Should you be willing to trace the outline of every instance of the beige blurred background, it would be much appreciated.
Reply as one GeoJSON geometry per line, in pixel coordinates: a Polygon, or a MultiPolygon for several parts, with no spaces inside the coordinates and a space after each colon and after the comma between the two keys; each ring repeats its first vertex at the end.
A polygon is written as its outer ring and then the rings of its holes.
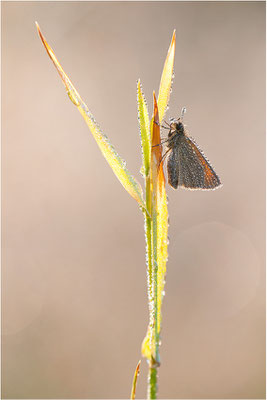
{"type": "MultiPolygon", "coordinates": [[[[188,107],[185,121],[189,131],[212,162],[224,185],[222,189],[212,192],[175,191],[168,187],[170,222],[170,239],[166,289],[164,302],[159,391],[159,398],[263,398],[265,394],[265,59],[265,4],[261,2],[104,2],[3,2],[2,7],[2,120],[3,176],[2,355],[2,398],[127,398],[148,321],[143,217],[133,199],[125,192],[103,157],[80,115],[66,95],[62,84],[37,35],[34,20],[38,21],[46,37],[88,106],[132,173],[142,182],[139,171],[141,163],[136,100],[136,80],[141,79],[151,115],[153,89],[158,89],[161,72],[173,29],[177,30],[175,79],[167,118],[179,115],[182,106],[188,107]]],[[[146,396],[147,365],[143,359],[137,391],[138,399],[146,396]]]]}

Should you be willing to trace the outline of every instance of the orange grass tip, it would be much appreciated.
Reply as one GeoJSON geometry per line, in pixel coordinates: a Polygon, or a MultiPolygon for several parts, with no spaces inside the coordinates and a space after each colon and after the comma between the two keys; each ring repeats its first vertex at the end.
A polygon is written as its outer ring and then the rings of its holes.
{"type": "Polygon", "coordinates": [[[37,30],[42,42],[43,42],[43,43],[45,47],[46,48],[47,48],[46,43],[44,36],[43,36],[39,25],[37,21],[35,21],[35,23],[37,30]]]}
{"type": "Polygon", "coordinates": [[[50,57],[51,59],[51,56],[48,49],[49,47],[48,43],[46,42],[45,38],[42,33],[39,25],[37,21],[35,21],[35,24],[40,38],[50,57]]]}
{"type": "Polygon", "coordinates": [[[41,34],[40,28],[38,23],[39,22],[35,21],[35,24],[39,34],[41,34]]]}
{"type": "Polygon", "coordinates": [[[176,37],[176,29],[174,29],[171,43],[171,47],[174,43],[175,45],[176,37]]]}

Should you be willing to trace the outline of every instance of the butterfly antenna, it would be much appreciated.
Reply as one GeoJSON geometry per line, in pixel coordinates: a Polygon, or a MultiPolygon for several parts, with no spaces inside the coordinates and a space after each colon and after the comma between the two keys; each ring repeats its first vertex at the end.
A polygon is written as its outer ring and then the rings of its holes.
{"type": "Polygon", "coordinates": [[[181,120],[183,123],[184,116],[186,112],[186,107],[183,107],[181,111],[181,120]]]}

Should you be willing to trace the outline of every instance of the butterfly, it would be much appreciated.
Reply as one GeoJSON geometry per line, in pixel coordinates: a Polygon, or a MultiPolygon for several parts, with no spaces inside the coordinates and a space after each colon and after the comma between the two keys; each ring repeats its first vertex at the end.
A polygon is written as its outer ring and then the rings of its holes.
{"type": "Polygon", "coordinates": [[[203,153],[193,139],[187,135],[183,121],[183,115],[186,109],[182,109],[182,117],[177,119],[170,119],[170,124],[164,122],[169,126],[164,128],[169,130],[168,138],[159,145],[166,142],[167,150],[162,158],[161,163],[166,156],[167,158],[167,163],[168,183],[175,189],[182,187],[188,189],[206,189],[210,190],[218,188],[221,184],[220,179],[203,153]]]}

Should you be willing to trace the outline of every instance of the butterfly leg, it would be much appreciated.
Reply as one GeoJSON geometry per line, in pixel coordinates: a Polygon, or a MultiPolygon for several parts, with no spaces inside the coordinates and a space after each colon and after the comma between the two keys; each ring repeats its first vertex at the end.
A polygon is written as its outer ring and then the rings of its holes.
{"type": "Polygon", "coordinates": [[[165,143],[169,141],[169,139],[165,140],[160,143],[156,145],[151,146],[154,148],[155,147],[161,146],[165,143]]]}
{"type": "MultiPolygon", "coordinates": [[[[169,130],[170,128],[170,126],[166,127],[162,125],[161,125],[157,122],[155,121],[153,122],[161,128],[169,130]]],[[[165,120],[164,122],[166,123],[165,120]]]]}
{"type": "Polygon", "coordinates": [[[171,126],[168,122],[167,123],[165,119],[163,122],[170,128],[171,126]]]}
{"type": "Polygon", "coordinates": [[[160,161],[158,167],[158,171],[160,167],[160,166],[166,157],[167,155],[172,149],[168,149],[162,157],[160,161]]]}

